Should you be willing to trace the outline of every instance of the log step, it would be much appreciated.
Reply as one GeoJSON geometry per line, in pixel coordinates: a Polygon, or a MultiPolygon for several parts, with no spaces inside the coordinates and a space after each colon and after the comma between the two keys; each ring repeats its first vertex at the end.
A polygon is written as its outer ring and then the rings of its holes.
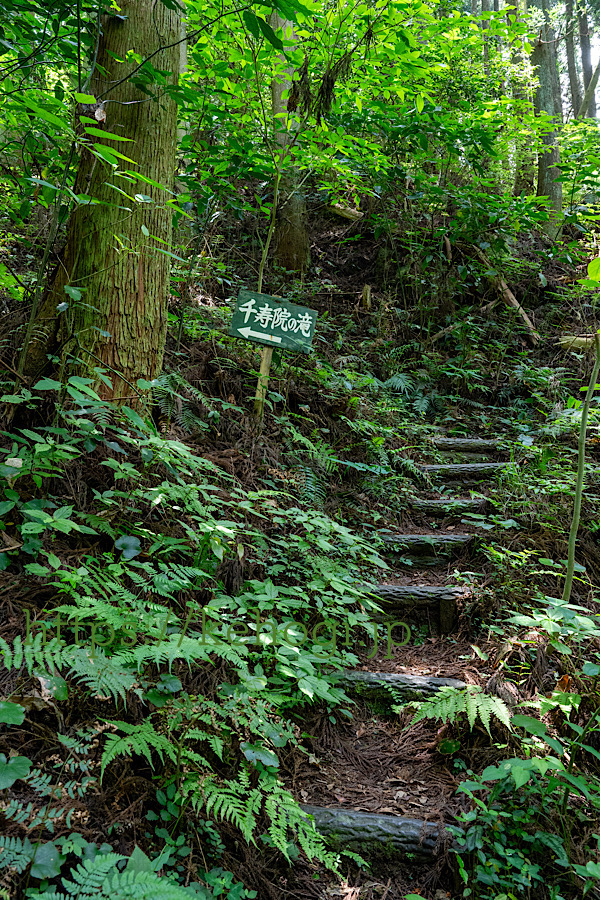
{"type": "Polygon", "coordinates": [[[406,617],[415,612],[419,618],[418,612],[424,609],[432,609],[439,624],[439,629],[442,634],[451,632],[457,620],[457,601],[465,596],[464,590],[457,587],[438,585],[394,585],[382,584],[370,589],[370,593],[377,597],[383,607],[383,615],[373,617],[377,621],[387,622],[398,616],[406,617]]]}
{"type": "Polygon", "coordinates": [[[474,437],[440,437],[432,437],[432,442],[437,449],[458,452],[494,452],[498,450],[500,442],[498,440],[474,437]]]}
{"type": "Polygon", "coordinates": [[[478,463],[433,464],[418,466],[424,473],[430,476],[440,476],[452,479],[474,479],[497,474],[502,470],[505,469],[507,464],[503,462],[482,462],[478,463]]]}
{"type": "Polygon", "coordinates": [[[442,498],[440,499],[417,499],[411,503],[411,507],[416,511],[432,515],[440,515],[463,514],[467,512],[482,512],[486,507],[488,502],[486,498],[477,498],[473,499],[465,498],[450,499],[442,498]]]}
{"type": "Polygon", "coordinates": [[[415,553],[431,552],[446,555],[458,552],[466,547],[474,538],[473,534],[451,532],[433,532],[426,534],[380,534],[381,539],[389,546],[397,546],[401,550],[405,549],[415,553]]]}
{"type": "Polygon", "coordinates": [[[369,589],[370,593],[374,595],[385,604],[387,608],[421,607],[433,605],[442,601],[449,602],[456,602],[464,596],[464,590],[459,587],[443,585],[407,585],[381,584],[369,589]]]}
{"type": "Polygon", "coordinates": [[[386,814],[376,814],[338,807],[328,808],[302,804],[302,809],[313,817],[316,829],[334,849],[353,849],[361,855],[383,853],[404,856],[416,862],[434,856],[438,847],[441,830],[439,825],[416,819],[386,814]]]}
{"type": "Polygon", "coordinates": [[[467,685],[459,679],[439,677],[353,670],[345,672],[339,677],[338,685],[354,693],[365,695],[370,699],[382,699],[393,703],[392,696],[387,687],[393,688],[400,696],[402,702],[427,699],[435,695],[444,687],[450,687],[458,689],[463,689],[467,685]]]}

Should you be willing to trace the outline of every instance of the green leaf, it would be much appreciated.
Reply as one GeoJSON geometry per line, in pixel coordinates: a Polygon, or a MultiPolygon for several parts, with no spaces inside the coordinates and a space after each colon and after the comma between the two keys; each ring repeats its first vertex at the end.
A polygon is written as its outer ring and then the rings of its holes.
{"type": "Polygon", "coordinates": [[[26,96],[22,96],[22,101],[26,106],[40,118],[45,121],[59,127],[61,129],[67,130],[66,122],[64,122],[57,116],[45,109],[39,106],[32,100],[26,96]]]}
{"type": "Polygon", "coordinates": [[[272,28],[264,19],[257,17],[257,23],[263,35],[268,42],[278,50],[283,50],[284,46],[281,40],[275,33],[272,28]]]}
{"type": "Polygon", "coordinates": [[[258,41],[260,37],[260,33],[258,21],[256,16],[248,10],[244,10],[242,16],[245,24],[248,30],[253,37],[258,41]]]}
{"type": "Polygon", "coordinates": [[[587,268],[588,276],[591,280],[596,282],[600,281],[600,257],[593,260],[589,263],[587,268]]]}
{"type": "Polygon", "coordinates": [[[132,872],[136,874],[144,872],[150,872],[154,871],[152,862],[148,856],[136,845],[129,859],[125,868],[125,871],[132,872]]]}
{"type": "Polygon", "coordinates": [[[34,390],[39,390],[43,391],[48,390],[60,390],[62,386],[61,382],[49,378],[45,378],[38,382],[34,386],[34,390]]]}
{"type": "Polygon", "coordinates": [[[30,872],[31,876],[38,879],[47,879],[57,877],[60,873],[61,866],[67,857],[61,853],[54,842],[49,842],[36,848],[30,872]]]}
{"type": "Polygon", "coordinates": [[[582,668],[583,674],[592,677],[597,677],[600,673],[600,666],[596,664],[589,662],[585,662],[582,668]]]}
{"type": "Polygon", "coordinates": [[[97,103],[96,99],[93,95],[74,92],[73,96],[76,102],[81,104],[88,105],[94,105],[97,103]]]}
{"type": "Polygon", "coordinates": [[[5,754],[0,754],[0,790],[12,787],[16,781],[25,777],[28,775],[31,767],[31,762],[28,758],[20,756],[13,757],[7,760],[5,754]]]}
{"type": "Polygon", "coordinates": [[[8,512],[15,506],[15,501],[2,501],[0,504],[0,517],[4,516],[8,512]]]}
{"type": "Polygon", "coordinates": [[[67,284],[64,288],[65,293],[72,299],[77,302],[81,300],[82,295],[82,291],[67,284]]]}
{"type": "Polygon", "coordinates": [[[545,738],[547,734],[546,725],[533,717],[522,715],[514,715],[512,718],[512,725],[523,728],[529,733],[540,737],[545,738]]]}
{"type": "Polygon", "coordinates": [[[511,769],[511,774],[517,789],[526,784],[530,779],[532,773],[529,767],[523,766],[513,766],[511,769]]]}
{"type": "Polygon", "coordinates": [[[242,742],[241,747],[245,757],[252,763],[258,761],[264,765],[279,768],[279,762],[277,756],[267,749],[260,745],[250,744],[247,742],[242,742]]]}
{"type": "Polygon", "coordinates": [[[105,131],[96,127],[86,127],[85,130],[86,133],[95,137],[101,137],[116,141],[123,142],[132,142],[132,139],[131,139],[105,131]]]}
{"type": "Polygon", "coordinates": [[[25,710],[21,705],[7,701],[0,701],[0,723],[12,725],[13,724],[19,725],[23,722],[25,715],[25,710]]]}
{"type": "Polygon", "coordinates": [[[123,559],[132,559],[141,552],[141,544],[139,538],[135,536],[124,535],[115,541],[115,549],[123,551],[123,559]]]}
{"type": "Polygon", "coordinates": [[[40,675],[39,680],[43,689],[47,691],[52,698],[58,701],[65,701],[68,697],[68,686],[66,680],[60,676],[41,677],[40,675]]]}

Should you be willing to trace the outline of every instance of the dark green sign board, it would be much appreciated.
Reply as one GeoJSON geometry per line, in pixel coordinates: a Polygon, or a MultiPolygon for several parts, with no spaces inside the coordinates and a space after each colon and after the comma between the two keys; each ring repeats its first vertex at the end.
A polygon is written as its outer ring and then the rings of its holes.
{"type": "Polygon", "coordinates": [[[311,346],[317,318],[317,311],[295,305],[279,298],[264,294],[245,290],[240,290],[229,331],[231,335],[273,348],[288,349],[307,353],[311,346]]]}

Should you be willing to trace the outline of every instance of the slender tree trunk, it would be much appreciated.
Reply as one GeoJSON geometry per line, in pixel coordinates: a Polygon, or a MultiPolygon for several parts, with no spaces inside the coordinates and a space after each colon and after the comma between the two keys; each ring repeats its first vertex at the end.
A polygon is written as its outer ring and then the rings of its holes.
{"type": "Polygon", "coordinates": [[[565,44],[572,110],[573,118],[577,117],[581,105],[582,95],[576,61],[575,42],[575,31],[576,23],[574,13],[574,0],[566,0],[565,9],[565,44]]]}
{"type": "Polygon", "coordinates": [[[561,175],[559,167],[560,159],[558,140],[558,126],[562,117],[562,110],[557,98],[559,96],[557,60],[555,46],[555,34],[550,25],[550,9],[549,0],[540,0],[539,6],[544,14],[544,22],[540,30],[539,38],[532,55],[532,65],[536,68],[539,85],[536,93],[535,104],[537,113],[545,112],[554,119],[555,127],[542,135],[543,148],[538,155],[538,173],[537,196],[548,197],[548,206],[552,212],[546,230],[549,235],[556,236],[557,220],[562,208],[562,184],[557,180],[561,175]]]}
{"type": "MultiPolygon", "coordinates": [[[[578,20],[580,44],[584,89],[587,90],[593,75],[593,71],[591,59],[591,50],[590,31],[587,12],[585,5],[585,0],[579,0],[578,13],[578,20]]],[[[597,114],[595,96],[594,96],[588,106],[588,118],[596,118],[597,114]]]]}
{"type": "MultiPolygon", "coordinates": [[[[488,33],[490,26],[490,22],[489,18],[484,18],[481,24],[483,35],[483,51],[484,69],[487,75],[489,75],[489,37],[488,33]]],[[[492,0],[481,0],[482,15],[485,16],[491,12],[492,6],[492,0]]]]}
{"type": "MultiPolygon", "coordinates": [[[[278,264],[289,271],[303,273],[308,266],[310,257],[310,247],[306,223],[306,205],[298,171],[293,165],[293,158],[284,162],[279,190],[280,198],[275,236],[274,256],[278,264]]],[[[290,139],[286,125],[291,124],[290,133],[292,137],[295,132],[295,122],[289,118],[294,115],[286,106],[292,85],[293,69],[287,68],[280,71],[279,77],[274,77],[271,83],[273,126],[280,154],[286,154],[290,139]]],[[[273,29],[281,28],[288,42],[295,40],[293,23],[282,18],[274,12],[269,19],[273,29]]],[[[285,59],[281,56],[281,62],[285,64],[285,59]]]]}
{"type": "Polygon", "coordinates": [[[179,13],[154,0],[119,0],[119,16],[103,16],[102,33],[95,72],[88,91],[104,103],[97,116],[99,129],[128,139],[128,143],[94,137],[93,142],[117,149],[132,161],[121,160],[118,168],[97,158],[86,149],[82,151],[75,192],[88,194],[95,202],[76,207],[68,223],[66,244],[58,269],[36,316],[34,338],[27,349],[26,369],[31,375],[45,367],[48,352],[77,361],[80,368],[104,367],[112,381],[112,390],[99,383],[103,395],[114,399],[129,397],[138,378],[152,379],[161,369],[165,341],[170,268],[169,252],[172,232],[172,210],[167,206],[174,180],[177,117],[175,103],[164,88],[176,83],[180,62],[181,23],[179,13]],[[154,72],[138,73],[139,88],[128,77],[137,64],[126,59],[132,50],[144,58],[158,50],[151,62],[154,72]],[[57,307],[67,302],[68,310],[57,314],[57,307]],[[120,174],[125,169],[133,175],[120,174]]]}
{"type": "Polygon", "coordinates": [[[584,96],[577,114],[577,118],[581,119],[585,118],[589,107],[593,99],[600,75],[600,60],[586,89],[584,96]]]}

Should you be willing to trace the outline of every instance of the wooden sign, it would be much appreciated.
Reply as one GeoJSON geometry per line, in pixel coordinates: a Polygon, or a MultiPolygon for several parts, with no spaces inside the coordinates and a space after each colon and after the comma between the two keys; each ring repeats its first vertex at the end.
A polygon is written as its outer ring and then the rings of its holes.
{"type": "Polygon", "coordinates": [[[313,339],[317,317],[316,311],[289,303],[280,298],[256,292],[240,290],[229,331],[230,335],[246,339],[266,347],[292,350],[298,352],[309,352],[313,339]]]}

